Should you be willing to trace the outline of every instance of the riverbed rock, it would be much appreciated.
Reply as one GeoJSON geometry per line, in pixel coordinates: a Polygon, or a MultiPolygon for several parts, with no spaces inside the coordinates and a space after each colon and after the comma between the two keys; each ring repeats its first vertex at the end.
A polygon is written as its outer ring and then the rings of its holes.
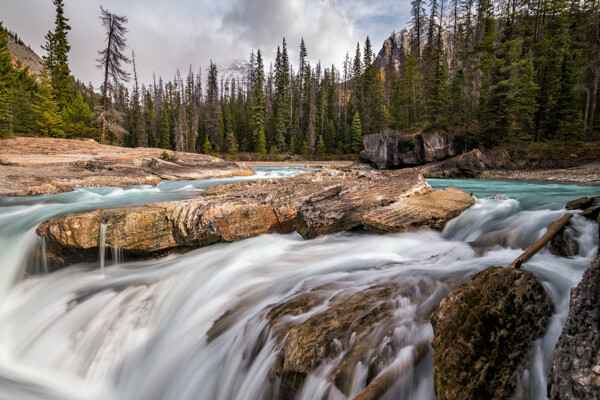
{"type": "Polygon", "coordinates": [[[479,150],[473,150],[473,151],[439,162],[426,165],[420,168],[427,178],[478,178],[483,177],[483,174],[491,170],[495,171],[504,170],[513,166],[507,151],[503,150],[488,152],[483,152],[479,150]]]}
{"type": "MultiPolygon", "coordinates": [[[[106,246],[122,248],[130,257],[147,257],[160,255],[173,251],[184,251],[218,242],[229,242],[266,233],[286,233],[296,230],[305,238],[313,238],[321,235],[376,225],[365,221],[371,221],[374,210],[390,206],[399,201],[408,201],[414,212],[420,212],[419,202],[436,211],[435,218],[414,223],[418,216],[403,222],[397,218],[392,226],[378,230],[397,231],[420,225],[437,228],[473,203],[470,197],[458,189],[447,191],[442,195],[427,194],[433,190],[415,169],[363,174],[325,169],[320,171],[289,178],[269,179],[223,185],[207,189],[197,198],[180,201],[157,203],[140,207],[91,211],[49,220],[38,227],[37,234],[45,238],[49,262],[54,268],[97,256],[100,239],[99,234],[102,223],[106,223],[106,246]]],[[[394,211],[401,214],[403,208],[399,206],[394,211]]]]}
{"type": "Polygon", "coordinates": [[[162,157],[165,150],[152,148],[127,148],[100,144],[91,139],[87,140],[75,140],[50,138],[17,137],[0,140],[0,195],[31,195],[52,194],[69,191],[79,187],[89,187],[112,186],[127,187],[144,184],[155,185],[162,180],[189,180],[254,175],[253,170],[215,157],[201,154],[167,151],[168,157],[162,157]]]}
{"type": "Polygon", "coordinates": [[[566,323],[552,356],[548,382],[548,395],[550,399],[573,400],[600,399],[600,375],[593,370],[600,365],[600,255],[591,264],[586,270],[580,283],[571,290],[570,309],[566,323]]]}
{"type": "Polygon", "coordinates": [[[513,394],[534,340],[541,336],[553,311],[552,302],[542,286],[530,272],[511,268],[490,267],[478,273],[443,299],[438,309],[430,316],[435,335],[432,344],[434,351],[434,388],[438,399],[507,399],[513,394]]]}
{"type": "Polygon", "coordinates": [[[551,252],[553,254],[560,257],[571,257],[579,254],[579,245],[574,236],[576,232],[573,228],[570,222],[569,222],[550,240],[549,245],[549,249],[551,252]]]}
{"type": "Polygon", "coordinates": [[[576,210],[580,209],[582,210],[586,210],[596,204],[600,204],[600,196],[596,196],[594,197],[586,197],[580,198],[569,202],[564,206],[568,210],[576,210]]]}
{"type": "Polygon", "coordinates": [[[346,396],[350,395],[352,383],[358,362],[369,366],[367,385],[387,366],[401,348],[415,344],[409,343],[400,343],[391,339],[394,329],[402,326],[403,322],[394,315],[400,298],[415,304],[422,302],[423,292],[431,290],[418,285],[396,282],[375,285],[356,292],[345,290],[337,293],[329,288],[316,288],[309,292],[300,294],[272,307],[267,314],[267,319],[271,328],[277,335],[279,352],[274,368],[274,373],[280,380],[279,393],[285,394],[279,398],[293,398],[301,387],[307,375],[314,371],[324,363],[336,359],[336,365],[329,374],[328,380],[334,384],[346,396]],[[289,317],[295,317],[302,314],[309,316],[290,323],[289,317]],[[324,310],[313,313],[308,312],[316,307],[324,310]]]}
{"type": "Polygon", "coordinates": [[[447,133],[440,130],[410,131],[398,131],[387,129],[380,133],[363,136],[364,149],[361,153],[361,159],[379,168],[399,168],[412,167],[435,161],[441,160],[461,154],[465,148],[461,135],[447,133]]]}

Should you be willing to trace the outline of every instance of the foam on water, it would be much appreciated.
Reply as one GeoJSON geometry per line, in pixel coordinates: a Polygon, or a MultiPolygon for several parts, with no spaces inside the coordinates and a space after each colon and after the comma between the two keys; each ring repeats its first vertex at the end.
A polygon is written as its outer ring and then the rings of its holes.
{"type": "MultiPolygon", "coordinates": [[[[547,225],[563,213],[564,201],[595,193],[597,188],[471,181],[452,181],[448,183],[478,195],[476,205],[448,224],[443,232],[423,231],[382,235],[354,232],[304,240],[298,234],[266,235],[233,243],[215,245],[162,259],[105,264],[103,280],[91,264],[80,264],[48,274],[21,279],[23,266],[31,249],[40,248],[34,230],[39,223],[53,216],[92,208],[120,206],[176,198],[224,180],[169,182],[153,187],[114,191],[87,191],[17,201],[0,199],[0,255],[6,266],[0,270],[0,355],[0,398],[46,398],[133,399],[259,399],[273,397],[280,389],[271,372],[277,357],[277,338],[269,332],[266,315],[273,305],[319,286],[330,298],[355,293],[378,284],[392,283],[417,288],[415,296],[395,298],[394,331],[388,338],[398,350],[388,368],[400,368],[409,361],[412,345],[433,339],[433,331],[427,317],[444,296],[475,273],[491,265],[507,265],[544,232],[547,225]],[[205,337],[215,320],[232,309],[237,315],[211,342],[205,337]],[[82,194],[98,196],[95,204],[81,204],[82,194]]],[[[533,356],[519,388],[527,399],[544,399],[549,359],[568,313],[568,294],[597,252],[597,225],[579,216],[573,218],[573,236],[579,243],[580,255],[569,259],[557,258],[544,249],[524,266],[542,281],[557,307],[546,334],[534,346],[533,356]]],[[[339,351],[308,376],[297,398],[347,399],[329,380],[329,375],[352,346],[355,335],[334,344],[339,351]]],[[[431,353],[396,384],[388,398],[434,399],[431,353]]],[[[368,365],[356,365],[349,399],[365,388],[368,365]]],[[[325,304],[289,319],[298,323],[327,308],[325,304]]],[[[268,170],[253,179],[289,174],[290,170],[268,170]]],[[[446,181],[436,180],[433,185],[443,187],[446,181]]],[[[113,249],[116,260],[120,250],[113,249]]]]}

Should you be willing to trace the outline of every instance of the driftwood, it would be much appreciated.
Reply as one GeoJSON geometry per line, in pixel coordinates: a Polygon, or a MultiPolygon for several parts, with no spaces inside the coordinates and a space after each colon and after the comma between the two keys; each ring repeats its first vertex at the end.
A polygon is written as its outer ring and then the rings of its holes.
{"type": "Polygon", "coordinates": [[[397,366],[393,366],[382,373],[373,380],[354,400],[377,400],[384,396],[389,389],[406,373],[415,366],[428,354],[430,347],[430,343],[427,341],[422,341],[416,344],[412,352],[412,362],[397,366]]]}
{"type": "Polygon", "coordinates": [[[559,219],[549,226],[547,232],[531,246],[519,257],[512,262],[506,267],[519,269],[521,265],[526,262],[545,246],[565,225],[572,217],[574,215],[570,213],[566,213],[559,219]]]}

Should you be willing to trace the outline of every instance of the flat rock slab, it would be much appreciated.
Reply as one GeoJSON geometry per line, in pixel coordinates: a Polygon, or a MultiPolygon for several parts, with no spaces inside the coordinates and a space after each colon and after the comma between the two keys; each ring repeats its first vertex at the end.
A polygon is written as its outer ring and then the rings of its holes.
{"type": "Polygon", "coordinates": [[[548,383],[549,398],[559,400],[600,399],[600,360],[600,257],[597,257],[585,272],[581,281],[571,292],[570,307],[569,315],[552,357],[548,383]]]}
{"type": "Polygon", "coordinates": [[[162,160],[163,149],[149,148],[127,148],[100,144],[92,140],[76,140],[45,138],[16,137],[0,140],[0,195],[31,195],[52,194],[70,191],[77,187],[88,187],[111,186],[127,187],[144,184],[155,185],[162,180],[188,180],[255,175],[251,168],[242,167],[215,157],[201,154],[167,151],[170,160],[162,160]]]}
{"type": "Polygon", "coordinates": [[[542,286],[530,272],[512,268],[490,267],[473,276],[471,280],[460,286],[443,299],[438,309],[430,316],[435,336],[432,344],[434,351],[434,389],[438,399],[507,399],[513,394],[534,340],[541,336],[553,311],[552,302],[542,286]]]}
{"type": "Polygon", "coordinates": [[[141,207],[91,211],[49,220],[38,227],[37,233],[46,240],[49,265],[55,268],[98,256],[100,224],[106,224],[106,246],[123,248],[129,256],[146,257],[160,255],[173,251],[184,251],[222,241],[227,242],[268,233],[285,233],[297,231],[305,238],[370,226],[365,222],[375,210],[390,206],[399,201],[408,201],[413,212],[421,212],[420,202],[437,211],[436,218],[430,220],[408,221],[404,224],[397,222],[387,230],[400,230],[419,225],[439,228],[442,224],[473,204],[472,198],[456,188],[435,195],[423,176],[413,169],[365,174],[327,169],[295,177],[261,180],[217,186],[204,191],[198,198],[180,201],[157,203],[141,207]]]}

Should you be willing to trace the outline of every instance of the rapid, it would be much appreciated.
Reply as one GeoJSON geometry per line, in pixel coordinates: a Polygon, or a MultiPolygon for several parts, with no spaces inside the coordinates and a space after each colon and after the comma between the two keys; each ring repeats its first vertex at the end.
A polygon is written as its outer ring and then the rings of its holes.
{"type": "MultiPolygon", "coordinates": [[[[442,232],[428,230],[382,235],[356,231],[305,240],[297,234],[265,235],[232,243],[221,243],[178,255],[143,261],[127,260],[118,249],[104,248],[95,263],[77,264],[46,275],[43,257],[45,243],[35,235],[35,227],[49,218],[91,209],[118,207],[194,197],[206,187],[251,179],[292,176],[305,171],[297,168],[257,168],[257,176],[199,181],[165,182],[155,187],[80,189],[70,193],[22,198],[0,198],[0,399],[260,399],[284,396],[272,371],[279,350],[276,336],[270,331],[266,316],[272,307],[296,295],[320,288],[328,297],[359,292],[374,285],[396,282],[416,288],[417,296],[397,297],[393,335],[386,339],[394,343],[393,365],[410,364],[411,347],[424,340],[431,341],[434,332],[427,316],[443,297],[475,273],[493,265],[507,265],[543,234],[547,226],[562,215],[566,201],[598,194],[598,187],[478,180],[427,180],[436,189],[455,186],[477,197],[475,205],[447,224],[442,232]],[[232,309],[237,317],[210,341],[206,336],[215,321],[232,309]],[[25,270],[34,263],[41,274],[27,276],[25,270]]],[[[598,225],[576,214],[569,234],[579,243],[579,255],[560,259],[544,249],[523,266],[541,281],[557,307],[544,336],[537,340],[519,389],[526,399],[545,399],[549,360],[568,314],[570,289],[577,284],[598,249],[598,225]]],[[[307,376],[296,398],[304,399],[353,399],[366,385],[368,365],[356,365],[350,396],[340,392],[328,378],[353,343],[351,338],[347,343],[340,343],[338,356],[326,360],[307,376]]],[[[397,382],[386,398],[435,399],[433,387],[432,351],[397,382]]],[[[289,323],[302,322],[327,305],[289,318],[289,323]]]]}

